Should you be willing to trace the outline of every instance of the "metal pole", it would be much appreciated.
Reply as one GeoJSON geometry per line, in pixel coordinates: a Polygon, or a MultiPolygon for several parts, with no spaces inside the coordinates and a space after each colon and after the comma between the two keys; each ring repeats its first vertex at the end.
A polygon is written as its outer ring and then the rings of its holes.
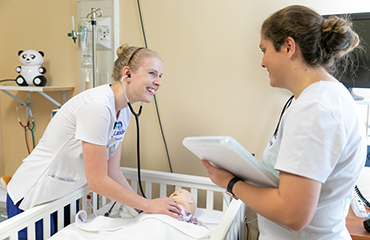
{"type": "Polygon", "coordinates": [[[96,76],[97,68],[97,63],[96,46],[95,40],[96,36],[96,10],[97,9],[93,8],[91,10],[91,16],[92,34],[92,53],[93,75],[93,87],[96,87],[97,85],[97,80],[96,76]]]}

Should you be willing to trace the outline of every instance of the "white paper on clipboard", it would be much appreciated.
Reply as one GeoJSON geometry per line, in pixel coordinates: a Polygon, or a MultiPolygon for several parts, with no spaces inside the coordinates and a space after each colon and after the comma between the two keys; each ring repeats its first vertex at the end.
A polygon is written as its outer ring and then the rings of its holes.
{"type": "Polygon", "coordinates": [[[218,168],[224,169],[232,173],[236,176],[243,179],[247,182],[257,186],[266,187],[278,187],[279,179],[265,168],[261,162],[260,162],[234,139],[229,136],[202,136],[198,137],[185,137],[182,144],[201,159],[206,159],[218,168]]]}

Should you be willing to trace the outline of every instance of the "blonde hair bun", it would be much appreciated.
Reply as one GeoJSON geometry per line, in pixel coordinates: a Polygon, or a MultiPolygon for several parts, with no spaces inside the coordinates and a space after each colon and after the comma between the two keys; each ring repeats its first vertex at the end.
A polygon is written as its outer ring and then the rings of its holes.
{"type": "Polygon", "coordinates": [[[130,47],[127,43],[125,43],[121,45],[116,51],[117,57],[118,57],[122,56],[126,49],[130,47]]]}

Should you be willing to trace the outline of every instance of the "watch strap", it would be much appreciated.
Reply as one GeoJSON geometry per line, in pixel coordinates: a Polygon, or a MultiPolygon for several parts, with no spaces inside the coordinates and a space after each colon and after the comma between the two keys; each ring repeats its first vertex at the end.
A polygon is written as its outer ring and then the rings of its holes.
{"type": "Polygon", "coordinates": [[[227,189],[227,193],[231,195],[232,197],[237,199],[232,191],[233,188],[236,182],[240,181],[244,181],[241,178],[235,177],[231,179],[228,184],[227,189]]]}

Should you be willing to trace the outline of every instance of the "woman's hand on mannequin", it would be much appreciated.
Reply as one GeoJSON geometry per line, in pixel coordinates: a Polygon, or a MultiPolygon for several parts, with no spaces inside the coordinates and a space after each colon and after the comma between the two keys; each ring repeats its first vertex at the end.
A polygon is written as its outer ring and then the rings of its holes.
{"type": "Polygon", "coordinates": [[[161,197],[163,198],[160,198],[149,200],[149,204],[148,209],[146,209],[143,211],[147,213],[158,214],[165,214],[177,219],[179,214],[181,214],[181,208],[172,200],[166,197],[161,197]]]}

